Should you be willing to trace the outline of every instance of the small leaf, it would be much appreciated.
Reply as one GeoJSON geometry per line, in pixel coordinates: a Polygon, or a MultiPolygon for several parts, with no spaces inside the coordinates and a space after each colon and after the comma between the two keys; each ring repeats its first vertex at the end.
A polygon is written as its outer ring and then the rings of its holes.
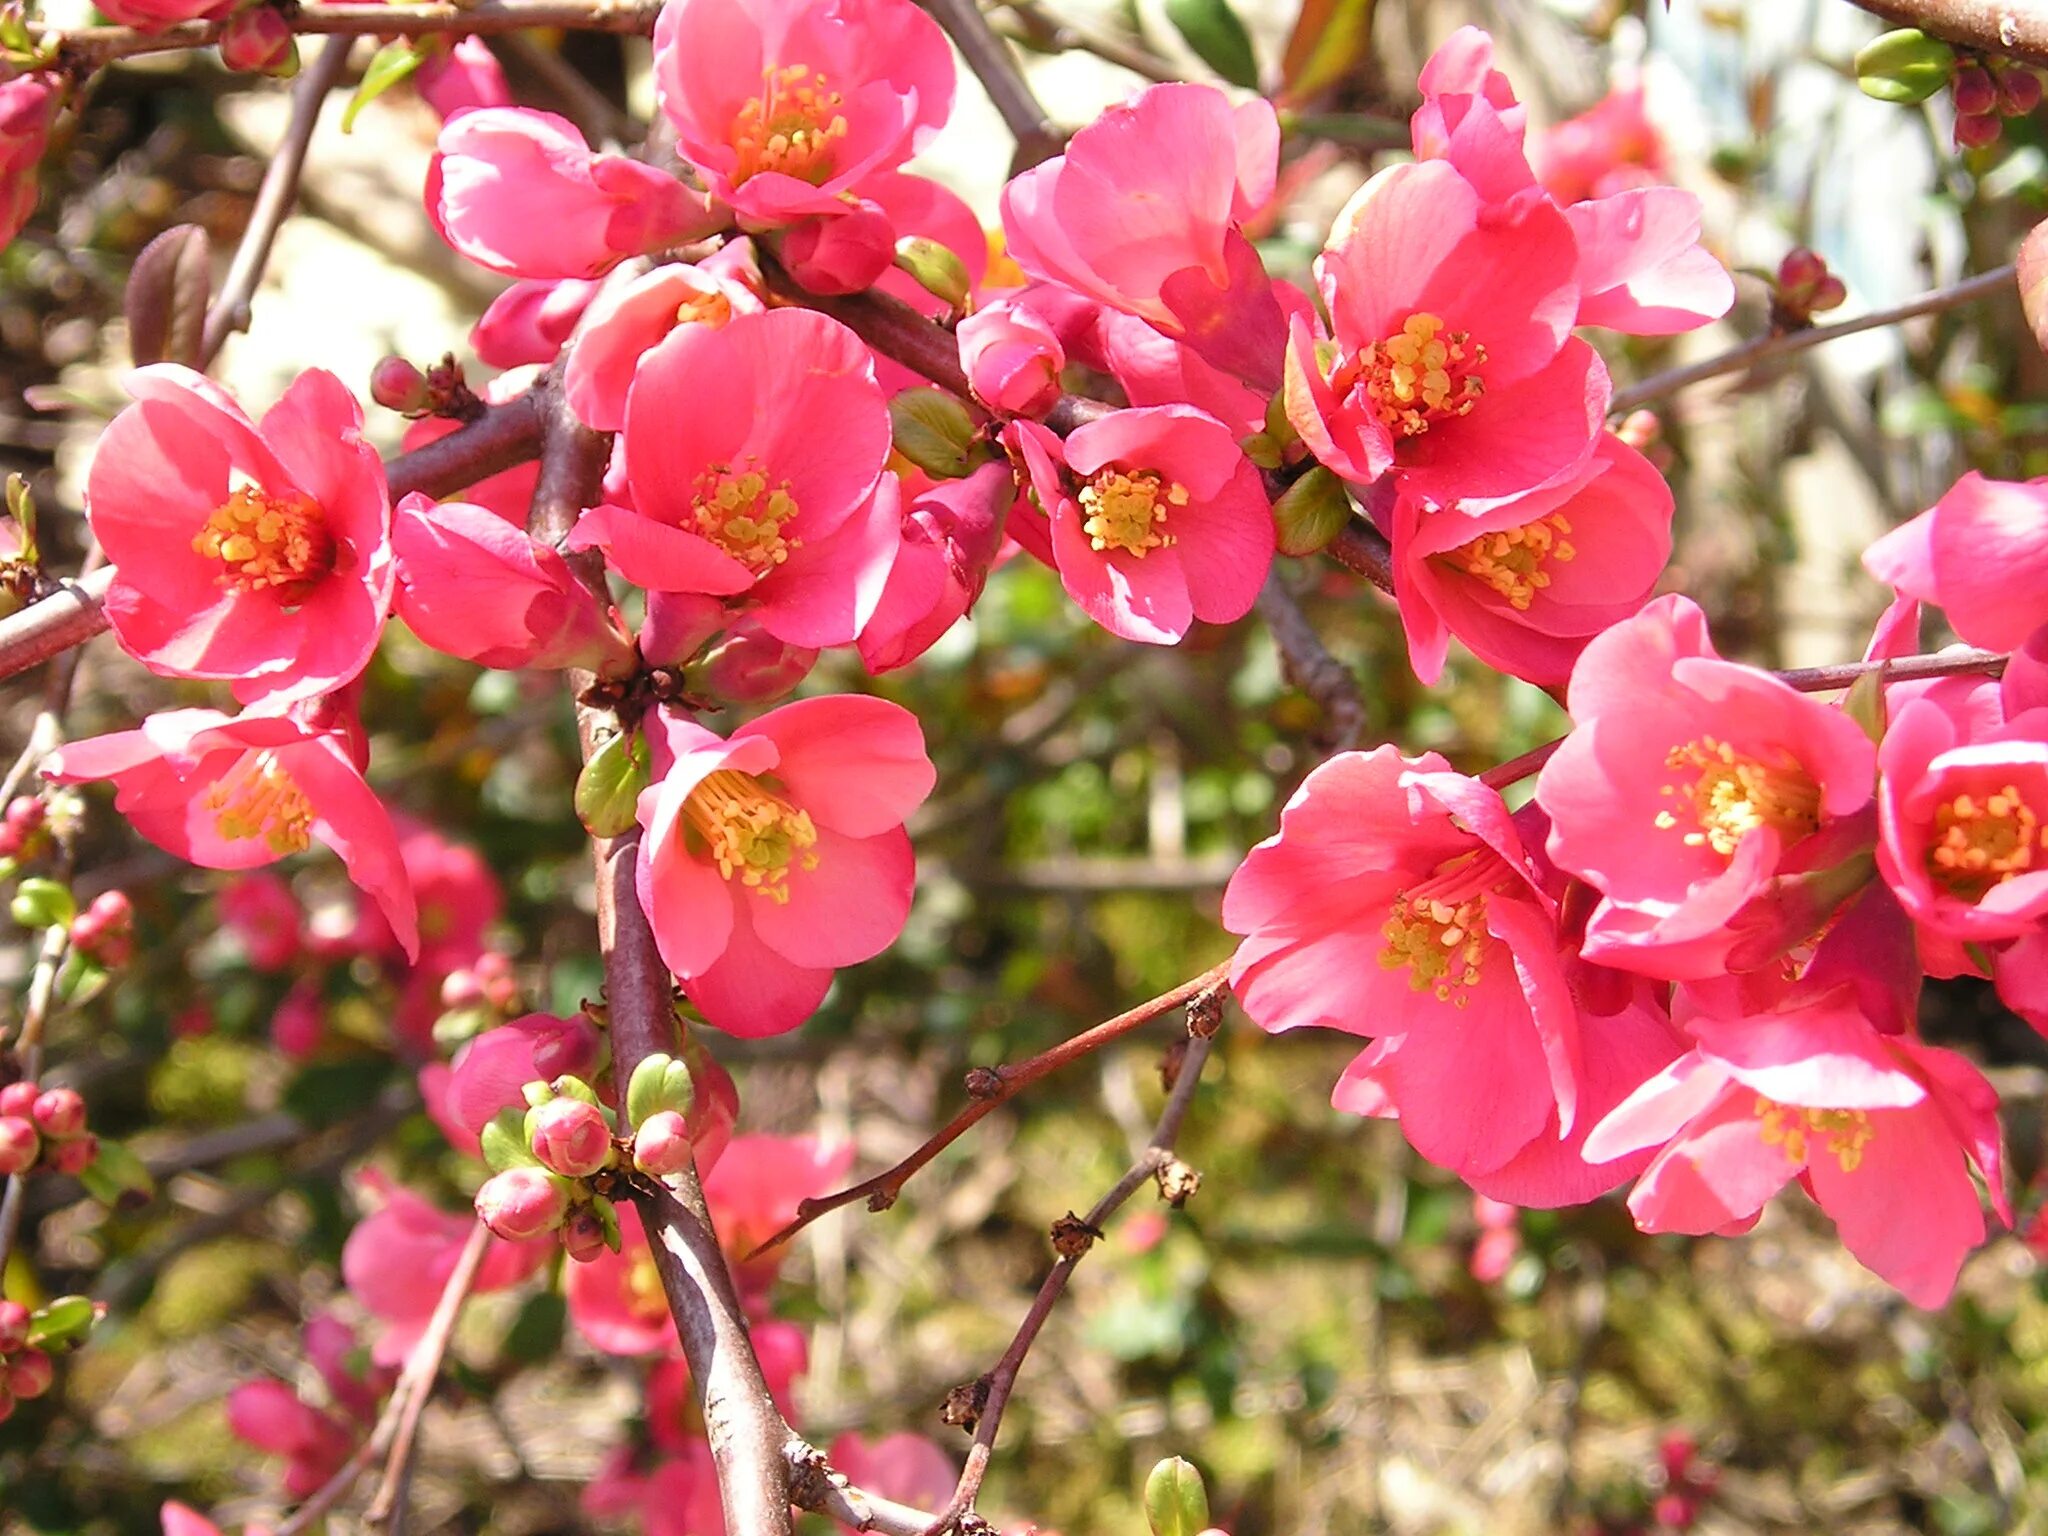
{"type": "Polygon", "coordinates": [[[138,366],[167,361],[194,367],[199,365],[204,325],[211,294],[211,242],[205,230],[195,224],[174,226],[148,243],[135,259],[123,300],[132,359],[138,366]]]}
{"type": "Polygon", "coordinates": [[[1843,712],[1860,726],[1874,743],[1882,740],[1887,724],[1886,697],[1884,691],[1886,669],[1880,668],[1860,675],[1846,693],[1842,702],[1843,712]]]}
{"type": "Polygon", "coordinates": [[[83,1343],[96,1321],[96,1309],[89,1297],[68,1295],[56,1299],[32,1314],[27,1341],[32,1346],[45,1349],[66,1348],[83,1343]]]}
{"type": "Polygon", "coordinates": [[[574,790],[574,809],[590,835],[601,838],[619,837],[634,825],[638,797],[651,781],[651,760],[646,737],[640,732],[625,732],[613,737],[593,753],[580,772],[574,790]]]}
{"type": "Polygon", "coordinates": [[[385,45],[373,56],[355,93],[344,112],[341,122],[342,132],[351,132],[356,117],[363,107],[416,72],[427,55],[415,42],[401,39],[385,45]]]}
{"type": "Polygon", "coordinates": [[[1294,105],[1312,99],[1354,71],[1366,58],[1370,45],[1376,0],[1305,0],[1283,56],[1280,101],[1294,105]]]}
{"type": "Polygon", "coordinates": [[[131,1209],[147,1203],[155,1191],[155,1182],[141,1158],[123,1143],[102,1139],[93,1162],[79,1174],[80,1181],[94,1199],[111,1208],[131,1209]]]}
{"type": "Polygon", "coordinates": [[[2023,310],[2038,345],[2048,352],[2048,220],[2033,227],[2021,243],[2016,256],[2017,280],[2023,310]]]}
{"type": "Polygon", "coordinates": [[[1165,0],[1164,12],[1197,57],[1226,82],[1248,89],[1258,89],[1259,70],[1248,32],[1226,0],[1165,0]]]}
{"type": "Polygon", "coordinates": [[[936,479],[964,478],[986,458],[976,436],[976,424],[963,403],[952,394],[934,387],[904,389],[890,400],[889,407],[895,451],[936,479]]]}
{"type": "Polygon", "coordinates": [[[626,1117],[629,1125],[636,1128],[657,1112],[670,1111],[687,1116],[695,1105],[695,1086],[689,1067],[683,1062],[663,1053],[645,1057],[636,1067],[629,1081],[626,1099],[626,1117]]]}
{"type": "Polygon", "coordinates": [[[1352,519],[1352,506],[1342,481],[1331,470],[1318,465],[1294,482],[1272,505],[1279,552],[1296,557],[1311,554],[1327,546],[1352,519]]]}
{"type": "Polygon", "coordinates": [[[68,887],[57,881],[40,877],[31,877],[20,882],[10,908],[13,920],[22,927],[43,928],[69,925],[76,916],[75,901],[68,887]]]}
{"type": "Polygon", "coordinates": [[[594,1196],[590,1205],[603,1230],[604,1241],[609,1250],[616,1254],[621,1250],[622,1236],[616,1208],[612,1201],[602,1196],[594,1196]]]}
{"type": "Polygon", "coordinates": [[[501,1173],[516,1167],[540,1167],[539,1159],[533,1154],[524,1125],[524,1111],[512,1108],[502,1110],[484,1127],[479,1139],[484,1160],[493,1173],[501,1173]]]}
{"type": "Polygon", "coordinates": [[[960,257],[950,248],[935,240],[920,236],[908,236],[896,241],[894,264],[956,312],[964,311],[971,296],[972,279],[960,257]]]}
{"type": "Polygon", "coordinates": [[[1209,1503],[1201,1475],[1191,1463],[1178,1457],[1160,1461],[1148,1476],[1144,1493],[1144,1506],[1152,1536],[1196,1536],[1209,1526],[1209,1503]]]}

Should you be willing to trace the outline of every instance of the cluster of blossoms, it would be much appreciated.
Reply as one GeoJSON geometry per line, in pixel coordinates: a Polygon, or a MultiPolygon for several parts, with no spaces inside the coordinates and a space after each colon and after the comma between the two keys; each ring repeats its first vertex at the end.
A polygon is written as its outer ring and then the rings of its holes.
{"type": "Polygon", "coordinates": [[[12,1416],[18,1403],[43,1396],[53,1386],[54,1367],[51,1355],[45,1350],[30,1343],[35,1319],[29,1308],[18,1301],[0,1299],[0,1423],[12,1416]]]}
{"type": "Polygon", "coordinates": [[[87,1129],[87,1106],[75,1089],[63,1087],[41,1088],[33,1081],[17,1081],[0,1089],[0,1174],[16,1175],[39,1170],[75,1175],[92,1165],[99,1152],[98,1139],[87,1129]]]}

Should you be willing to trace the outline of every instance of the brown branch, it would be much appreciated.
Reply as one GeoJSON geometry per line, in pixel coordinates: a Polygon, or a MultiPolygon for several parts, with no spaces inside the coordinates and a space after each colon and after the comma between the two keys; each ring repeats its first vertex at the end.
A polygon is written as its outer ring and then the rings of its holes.
{"type": "Polygon", "coordinates": [[[1027,1355],[1076,1268],[1107,1219],[1147,1182],[1160,1177],[1174,1159],[1173,1149],[1202,1073],[1220,1015],[1225,967],[1216,968],[1208,985],[1188,998],[1188,1041],[1169,1095],[1148,1143],[1117,1183],[1076,1223],[1072,1216],[1054,1226],[1055,1242],[1063,1250],[1041,1285],[1014,1338],[993,1370],[971,1387],[976,1419],[973,1444],[953,1497],[925,1534],[935,1536],[960,1528],[965,1517],[973,1511],[1005,1409],[1027,1355]]]}
{"type": "Polygon", "coordinates": [[[246,229],[219,292],[206,316],[197,366],[203,371],[211,365],[230,334],[248,330],[251,304],[279,230],[294,205],[310,142],[325,100],[340,79],[353,47],[353,38],[328,41],[294,84],[287,127],[265,170],[246,229]]]}
{"type": "Polygon", "coordinates": [[[1358,518],[1344,527],[1323,552],[1355,574],[1363,576],[1381,591],[1392,594],[1393,584],[1390,546],[1384,536],[1370,524],[1358,518]]]}
{"type": "MultiPolygon", "coordinates": [[[[437,35],[503,34],[537,27],[643,35],[651,34],[660,7],[656,0],[479,0],[474,4],[442,3],[402,4],[347,3],[308,5],[289,14],[291,29],[301,35],[369,35],[419,37],[437,35]]],[[[91,27],[68,31],[30,27],[33,38],[58,45],[61,60],[95,67],[125,57],[210,46],[225,30],[225,21],[193,21],[149,33],[122,27],[91,27]]]]}
{"type": "Polygon", "coordinates": [[[1901,304],[1830,325],[1762,336],[1704,361],[1664,371],[1615,392],[1610,403],[1611,414],[1630,411],[1707,379],[1747,371],[1766,360],[1789,356],[1844,336],[1895,325],[1924,314],[1935,313],[2013,288],[2017,269],[2010,263],[1921,295],[1901,304]]]}
{"type": "Polygon", "coordinates": [[[2037,0],[1850,0],[1855,5],[1898,26],[1915,28],[1975,52],[2001,55],[2048,67],[2048,13],[2037,0]]]}
{"type": "Polygon", "coordinates": [[[918,0],[953,41],[1016,140],[1016,150],[1009,169],[1012,176],[1062,152],[1065,137],[1056,129],[1023,73],[1008,44],[993,31],[976,0],[918,0]]]}
{"type": "Polygon", "coordinates": [[[910,1178],[997,1107],[1051,1073],[1223,984],[1230,966],[1225,961],[1159,995],[1022,1062],[976,1069],[967,1076],[971,1102],[906,1158],[875,1176],[829,1195],[801,1200],[794,1220],[756,1248],[749,1258],[778,1246],[827,1213],[865,1198],[871,1210],[884,1210],[893,1204],[910,1178]]]}
{"type": "Polygon", "coordinates": [[[1306,614],[1287,589],[1277,566],[1269,575],[1257,599],[1257,606],[1280,652],[1286,677],[1319,705],[1328,724],[1328,734],[1333,751],[1345,751],[1357,745],[1364,723],[1364,707],[1354,673],[1328,651],[1306,614]]]}
{"type": "MultiPolygon", "coordinates": [[[[1184,77],[1170,62],[1142,47],[1079,23],[1051,14],[1031,0],[1000,0],[1017,17],[1034,45],[1053,52],[1079,51],[1092,54],[1155,83],[1177,82],[1184,77]]],[[[1408,142],[1405,128],[1401,142],[1408,142]]]]}
{"type": "Polygon", "coordinates": [[[792,1431],[784,1445],[784,1457],[788,1467],[792,1501],[800,1508],[825,1515],[861,1532],[871,1532],[878,1536],[924,1536],[934,1522],[933,1514],[863,1491],[830,1466],[825,1455],[792,1431]]]}

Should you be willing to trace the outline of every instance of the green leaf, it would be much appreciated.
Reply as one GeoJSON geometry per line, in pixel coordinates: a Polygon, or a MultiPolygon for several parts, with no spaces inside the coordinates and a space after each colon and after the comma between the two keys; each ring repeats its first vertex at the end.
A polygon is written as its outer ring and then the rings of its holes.
{"type": "Polygon", "coordinates": [[[76,916],[75,901],[68,887],[57,881],[41,877],[31,877],[20,882],[10,908],[13,919],[19,925],[29,928],[68,927],[76,916]]]}
{"type": "Polygon", "coordinates": [[[343,114],[341,126],[343,132],[351,132],[356,117],[363,107],[416,72],[424,61],[426,53],[412,41],[401,39],[385,45],[373,56],[355,93],[343,114]]]}
{"type": "Polygon", "coordinates": [[[593,837],[608,838],[621,836],[634,825],[638,797],[651,781],[651,759],[646,737],[640,732],[625,732],[611,738],[592,754],[579,774],[574,791],[574,806],[580,821],[593,837]]]}
{"type": "Polygon", "coordinates": [[[484,1128],[480,1135],[481,1150],[486,1163],[493,1173],[504,1172],[515,1167],[541,1167],[538,1157],[534,1155],[524,1126],[525,1112],[514,1108],[507,1108],[499,1112],[484,1128]]]}
{"type": "Polygon", "coordinates": [[[534,1364],[552,1358],[558,1350],[564,1336],[567,1309],[564,1297],[555,1291],[541,1291],[528,1298],[507,1331],[502,1346],[505,1356],[519,1364],[534,1364]]]}
{"type": "Polygon", "coordinates": [[[93,1302],[85,1296],[71,1295],[58,1298],[32,1314],[27,1342],[34,1347],[46,1349],[70,1348],[83,1343],[97,1319],[93,1302]]]}
{"type": "Polygon", "coordinates": [[[1288,487],[1272,506],[1279,552],[1292,556],[1310,555],[1324,548],[1352,520],[1352,506],[1342,481],[1331,470],[1318,465],[1288,487]]]}
{"type": "Polygon", "coordinates": [[[616,1207],[612,1201],[602,1196],[593,1196],[590,1207],[602,1226],[605,1243],[610,1251],[616,1254],[621,1250],[622,1237],[616,1207]]]}
{"type": "Polygon", "coordinates": [[[123,1143],[102,1139],[93,1162],[78,1174],[80,1181],[94,1199],[111,1208],[134,1208],[147,1203],[155,1193],[155,1182],[141,1158],[123,1143]]]}
{"type": "Polygon", "coordinates": [[[1209,1504],[1201,1473],[1185,1459],[1176,1457],[1160,1461],[1148,1476],[1144,1493],[1144,1506],[1152,1536],[1196,1536],[1209,1526],[1209,1504]]]}
{"type": "Polygon", "coordinates": [[[950,248],[935,240],[920,236],[908,236],[896,241],[894,265],[908,274],[925,289],[957,312],[964,311],[971,297],[972,280],[960,257],[950,248]]]}
{"type": "Polygon", "coordinates": [[[1197,57],[1221,78],[1245,89],[1258,89],[1259,71],[1249,34],[1226,0],[1165,0],[1164,12],[1197,57]]]}
{"type": "Polygon", "coordinates": [[[1885,669],[1880,669],[1860,675],[1846,693],[1842,703],[1843,712],[1860,726],[1874,743],[1882,740],[1887,724],[1886,698],[1884,693],[1885,669]]]}
{"type": "Polygon", "coordinates": [[[1283,56],[1280,98],[1289,105],[1310,100],[1358,69],[1370,49],[1375,0],[1305,0],[1283,56]]]}
{"type": "Polygon", "coordinates": [[[626,1115],[629,1125],[636,1128],[652,1115],[669,1109],[687,1117],[694,1105],[695,1092],[690,1070],[684,1062],[664,1054],[645,1057],[636,1067],[629,1081],[626,1100],[626,1115]]]}
{"type": "Polygon", "coordinates": [[[987,453],[977,439],[977,427],[965,405],[955,396],[934,386],[902,390],[888,402],[895,450],[923,471],[939,479],[963,478],[987,459],[987,453]]]}

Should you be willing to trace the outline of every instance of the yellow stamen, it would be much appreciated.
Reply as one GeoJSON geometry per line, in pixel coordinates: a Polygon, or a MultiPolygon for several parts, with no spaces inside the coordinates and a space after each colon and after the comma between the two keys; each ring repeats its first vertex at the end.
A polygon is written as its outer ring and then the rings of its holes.
{"type": "Polygon", "coordinates": [[[1808,1163],[1817,1138],[1845,1174],[1856,1170],[1874,1133],[1867,1113],[1860,1110],[1802,1108],[1784,1105],[1758,1094],[1753,1113],[1761,1120],[1760,1135],[1766,1145],[1779,1147],[1790,1162],[1808,1163]]]}
{"type": "Polygon", "coordinates": [[[759,575],[787,561],[791,552],[802,546],[800,540],[785,533],[783,528],[797,516],[798,508],[786,481],[771,490],[764,475],[753,469],[735,475],[728,466],[715,466],[698,478],[694,508],[697,531],[759,575]]]}
{"type": "Polygon", "coordinates": [[[1436,999],[1462,1009],[1469,1004],[1468,991],[1482,979],[1485,963],[1496,942],[1484,923],[1487,897],[1508,885],[1511,875],[1502,859],[1489,849],[1478,849],[1440,864],[1425,881],[1399,894],[1381,933],[1387,942],[1378,959],[1382,969],[1409,971],[1411,990],[1432,992],[1436,999]]]}
{"type": "Polygon", "coordinates": [[[1186,506],[1190,493],[1179,482],[1166,482],[1154,471],[1099,470],[1081,489],[1079,499],[1085,515],[1083,527],[1094,550],[1119,549],[1141,558],[1150,550],[1175,543],[1175,537],[1164,530],[1171,508],[1186,506]]]}
{"type": "Polygon", "coordinates": [[[207,790],[202,800],[203,809],[213,814],[218,835],[231,841],[261,837],[278,856],[304,851],[310,844],[314,809],[292,777],[271,752],[249,752],[207,790]]]}
{"type": "Polygon", "coordinates": [[[244,592],[270,590],[285,602],[298,599],[334,567],[335,545],[318,504],[298,493],[273,494],[247,484],[236,486],[225,502],[210,515],[192,542],[196,553],[223,564],[220,585],[244,592]]]}
{"type": "Polygon", "coordinates": [[[764,69],[762,94],[747,100],[733,120],[729,139],[739,158],[733,179],[736,186],[763,172],[781,173],[818,186],[829,180],[834,171],[837,141],[844,139],[849,131],[841,94],[828,89],[826,76],[801,63],[764,69]]]}
{"type": "Polygon", "coordinates": [[[789,901],[788,874],[793,864],[806,871],[818,867],[817,834],[808,813],[796,809],[766,789],[753,776],[723,768],[710,774],[692,790],[683,807],[687,823],[701,838],[721,874],[780,904],[789,901]]]}
{"type": "Polygon", "coordinates": [[[678,305],[677,322],[681,324],[700,324],[715,328],[723,327],[732,317],[732,301],[722,292],[715,289],[707,292],[696,293],[678,305]]]}
{"type": "Polygon", "coordinates": [[[1537,593],[1551,586],[1552,578],[1544,567],[1550,562],[1567,563],[1575,558],[1575,548],[1565,536],[1572,532],[1571,524],[1560,512],[1517,527],[1484,534],[1448,552],[1443,558],[1500,593],[1518,613],[1528,611],[1537,593]]]}
{"type": "Polygon", "coordinates": [[[2036,811],[2014,786],[2009,784],[1988,795],[1958,794],[1935,810],[1935,839],[1926,856],[1930,874],[1950,891],[1972,902],[1980,899],[1994,887],[2036,867],[2048,867],[2048,832],[2036,811]]]}
{"type": "Polygon", "coordinates": [[[1398,439],[1426,433],[1433,424],[1469,414],[1484,393],[1484,384],[1477,371],[1486,361],[1486,351],[1465,332],[1445,332],[1443,319],[1425,311],[1410,316],[1397,333],[1361,351],[1332,381],[1340,394],[1359,389],[1375,413],[1398,439]]]}
{"type": "Polygon", "coordinates": [[[1690,782],[1666,785],[1660,793],[1683,803],[1683,809],[1660,811],[1654,821],[1659,828],[1670,829],[1691,822],[1698,828],[1683,835],[1687,846],[1709,846],[1718,854],[1731,856],[1745,834],[1770,825],[1793,842],[1819,826],[1820,789],[1800,763],[1781,749],[1777,761],[1769,763],[1708,735],[1685,744],[1667,754],[1666,768],[1693,775],[1690,782]]]}

